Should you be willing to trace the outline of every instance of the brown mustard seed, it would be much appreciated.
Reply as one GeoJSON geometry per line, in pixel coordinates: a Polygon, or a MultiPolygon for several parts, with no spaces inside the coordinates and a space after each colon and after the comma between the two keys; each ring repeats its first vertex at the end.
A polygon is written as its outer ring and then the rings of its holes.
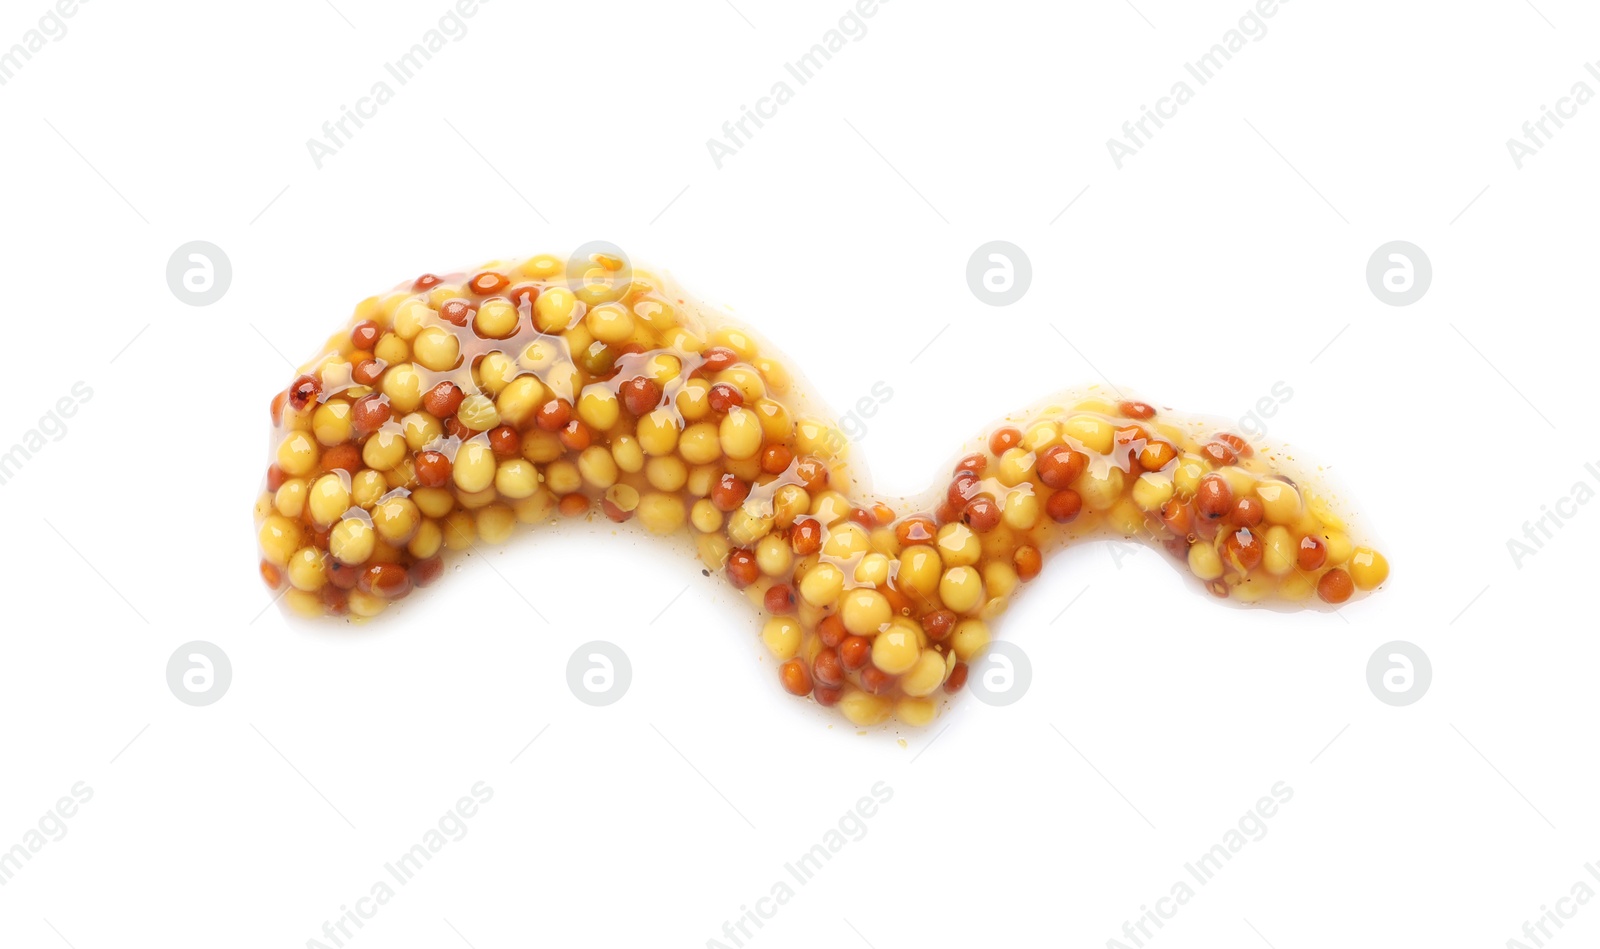
{"type": "Polygon", "coordinates": [[[781,665],[779,670],[781,682],[786,691],[795,696],[807,696],[812,690],[812,680],[810,672],[803,660],[797,658],[793,658],[786,661],[781,665]]]}
{"type": "Polygon", "coordinates": [[[731,473],[724,473],[717,480],[712,490],[711,497],[712,502],[720,511],[730,512],[741,506],[750,493],[750,485],[731,473]]]}
{"type": "Polygon", "coordinates": [[[834,648],[826,647],[818,652],[811,669],[814,680],[822,685],[833,687],[841,685],[845,677],[845,671],[838,653],[834,648]]]}
{"type": "Polygon", "coordinates": [[[1067,488],[1081,476],[1087,465],[1087,456],[1064,445],[1055,445],[1046,449],[1038,455],[1036,466],[1040,481],[1047,487],[1056,488],[1067,488]]]}
{"type": "Polygon", "coordinates": [[[760,577],[760,570],[754,553],[746,548],[735,548],[728,556],[726,571],[731,583],[737,588],[742,589],[755,582],[760,577]]]}
{"type": "Polygon", "coordinates": [[[1196,490],[1195,499],[1197,513],[1206,519],[1215,520],[1224,516],[1231,510],[1233,502],[1232,492],[1226,480],[1220,475],[1213,473],[1202,477],[1196,490]]]}
{"type": "Polygon", "coordinates": [[[953,630],[959,619],[956,613],[949,609],[940,609],[925,614],[921,620],[924,631],[930,639],[936,642],[945,640],[953,630]]]}
{"type": "Polygon", "coordinates": [[[380,328],[373,320],[364,320],[355,324],[351,332],[351,342],[356,350],[370,352],[376,344],[381,335],[380,328]]]}
{"type": "Polygon", "coordinates": [[[822,619],[818,625],[819,637],[824,646],[836,648],[840,646],[844,639],[849,635],[841,617],[837,614],[829,614],[822,619]]]}
{"type": "Polygon", "coordinates": [[[1339,604],[1348,600],[1354,591],[1354,584],[1350,574],[1340,568],[1334,568],[1322,575],[1318,582],[1317,587],[1318,594],[1321,599],[1331,604],[1339,604]]]}
{"type": "Polygon", "coordinates": [[[785,583],[779,583],[771,586],[764,595],[763,600],[766,610],[774,615],[787,615],[793,613],[796,607],[795,595],[791,586],[785,583]]]}
{"type": "Polygon", "coordinates": [[[998,457],[1008,450],[1022,444],[1023,433],[1017,428],[1008,426],[998,429],[990,435],[988,444],[989,452],[993,455],[998,457]]]}
{"type": "Polygon", "coordinates": [[[1236,459],[1236,453],[1226,445],[1220,442],[1211,442],[1201,448],[1200,454],[1216,467],[1223,467],[1233,464],[1236,459]]]}
{"type": "Polygon", "coordinates": [[[809,556],[816,553],[820,550],[823,539],[823,534],[820,522],[813,518],[805,517],[795,521],[791,535],[791,543],[794,553],[801,556],[809,556]]]}
{"type": "Polygon", "coordinates": [[[1308,572],[1320,569],[1326,561],[1326,546],[1321,539],[1313,535],[1307,535],[1301,538],[1297,550],[1297,565],[1300,570],[1308,572]]]}
{"type": "Polygon", "coordinates": [[[854,671],[864,668],[870,659],[871,647],[870,641],[864,637],[852,634],[846,636],[840,643],[838,647],[840,659],[845,669],[854,671]]]}
{"type": "Polygon", "coordinates": [[[1046,502],[1046,513],[1054,521],[1058,523],[1067,523],[1075,519],[1081,511],[1082,501],[1081,496],[1075,491],[1069,488],[1064,488],[1051,494],[1046,502]]]}
{"type": "Polygon", "coordinates": [[[997,527],[1001,520],[1001,510],[994,500],[986,495],[980,495],[967,503],[962,520],[977,533],[987,533],[997,527]]]}

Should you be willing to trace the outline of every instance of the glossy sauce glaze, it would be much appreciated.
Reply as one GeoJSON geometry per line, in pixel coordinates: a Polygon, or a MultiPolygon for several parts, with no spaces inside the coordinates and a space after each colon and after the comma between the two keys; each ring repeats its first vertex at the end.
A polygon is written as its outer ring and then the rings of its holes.
{"type": "Polygon", "coordinates": [[[678,288],[604,254],[571,263],[546,255],[443,276],[429,275],[359,305],[350,322],[271,404],[273,458],[255,508],[263,577],[295,614],[370,617],[441,576],[447,558],[508,540],[522,526],[599,515],[658,534],[689,538],[706,569],[722,574],[763,612],[761,638],[776,660],[782,688],[839,710],[852,724],[929,723],[990,641],[990,626],[1053,550],[1085,538],[1133,538],[1165,551],[1213,595],[1244,604],[1334,608],[1384,583],[1389,568],[1382,554],[1362,545],[1312,481],[1289,469],[1290,460],[1209,421],[1090,391],[1056,398],[994,425],[925,497],[908,501],[874,497],[846,463],[848,441],[835,424],[813,412],[797,377],[749,332],[714,319],[678,288]]]}

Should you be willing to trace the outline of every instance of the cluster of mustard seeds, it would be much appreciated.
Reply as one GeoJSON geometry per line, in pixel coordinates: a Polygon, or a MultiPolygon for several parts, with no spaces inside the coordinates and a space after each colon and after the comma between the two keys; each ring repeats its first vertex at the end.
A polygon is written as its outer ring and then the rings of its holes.
{"type": "Polygon", "coordinates": [[[790,372],[749,333],[729,325],[711,325],[693,302],[618,258],[598,255],[575,265],[548,255],[447,276],[427,275],[389,294],[361,302],[349,324],[271,404],[274,458],[256,506],[262,577],[297,614],[372,616],[441,575],[446,556],[507,541],[522,526],[600,514],[659,535],[689,534],[706,569],[721,572],[765,613],[760,639],[775,658],[782,688],[838,710],[855,725],[930,723],[943,695],[958,693],[1018,586],[1040,575],[1043,553],[1087,537],[1134,537],[1171,553],[1215,596],[1250,604],[1340,604],[1385,582],[1389,568],[1382,554],[1354,543],[1347,525],[1311,487],[1280,472],[1286,461],[1202,420],[1175,417],[1142,402],[1086,395],[1037,408],[993,428],[929,498],[897,510],[885,499],[852,497],[845,438],[828,419],[798,414],[806,402],[790,372]]]}

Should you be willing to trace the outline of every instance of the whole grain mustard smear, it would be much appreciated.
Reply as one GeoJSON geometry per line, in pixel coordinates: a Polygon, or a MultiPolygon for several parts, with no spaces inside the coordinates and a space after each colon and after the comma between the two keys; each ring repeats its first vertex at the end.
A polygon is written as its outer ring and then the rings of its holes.
{"type": "Polygon", "coordinates": [[[440,577],[446,558],[471,548],[508,541],[523,526],[600,514],[656,534],[690,538],[707,569],[720,572],[764,612],[759,638],[776,659],[782,688],[838,710],[855,725],[930,723],[990,641],[990,627],[1022,585],[1040,575],[1045,553],[1086,538],[1133,538],[1168,552],[1213,595],[1246,605],[1335,607],[1384,583],[1390,569],[1382,554],[1353,540],[1351,528],[1308,478],[1289,476],[1289,460],[1208,422],[1119,397],[1062,396],[995,425],[927,496],[902,502],[871,496],[846,461],[847,439],[834,423],[811,413],[797,377],[747,330],[712,319],[679,289],[614,257],[596,255],[576,264],[543,255],[447,276],[425,275],[393,292],[361,302],[349,323],[271,404],[273,457],[255,510],[263,578],[296,614],[370,616],[440,577]]]}

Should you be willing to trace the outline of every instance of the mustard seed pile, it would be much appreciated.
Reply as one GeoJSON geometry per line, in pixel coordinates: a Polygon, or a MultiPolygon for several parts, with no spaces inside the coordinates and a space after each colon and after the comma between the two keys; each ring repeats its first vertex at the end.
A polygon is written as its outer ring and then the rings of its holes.
{"type": "Polygon", "coordinates": [[[1088,537],[1134,537],[1171,554],[1215,596],[1253,605],[1340,604],[1385,582],[1389,567],[1381,553],[1353,542],[1346,524],[1314,489],[1279,472],[1286,460],[1201,420],[1179,417],[1142,402],[1087,396],[1041,406],[995,427],[927,499],[900,506],[853,491],[844,435],[827,419],[804,414],[805,398],[785,366],[741,328],[708,325],[694,302],[618,258],[596,255],[575,266],[547,255],[449,276],[430,275],[358,306],[349,326],[271,403],[274,455],[256,509],[263,578],[296,614],[370,617],[440,576],[449,555],[507,541],[521,526],[601,514],[615,522],[636,521],[654,535],[690,535],[705,567],[724,575],[765,613],[760,637],[775,659],[782,688],[838,710],[855,725],[931,722],[944,695],[958,693],[1015,591],[1041,573],[1044,553],[1088,537]]]}

